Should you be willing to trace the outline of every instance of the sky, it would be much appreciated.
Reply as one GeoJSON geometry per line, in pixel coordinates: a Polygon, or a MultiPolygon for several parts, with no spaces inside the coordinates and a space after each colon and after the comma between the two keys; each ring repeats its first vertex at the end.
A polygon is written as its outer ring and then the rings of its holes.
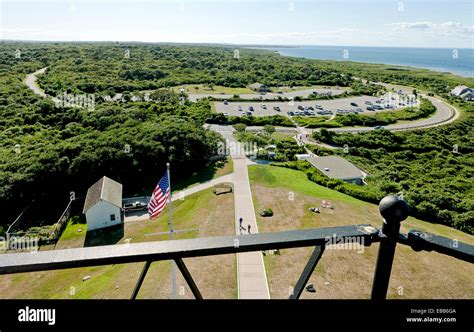
{"type": "Polygon", "coordinates": [[[269,0],[176,0],[124,0],[120,1],[102,0],[0,0],[0,39],[16,40],[95,41],[117,41],[217,43],[272,45],[326,45],[404,47],[469,48],[474,48],[474,13],[472,0],[325,0],[297,1],[269,0]]]}

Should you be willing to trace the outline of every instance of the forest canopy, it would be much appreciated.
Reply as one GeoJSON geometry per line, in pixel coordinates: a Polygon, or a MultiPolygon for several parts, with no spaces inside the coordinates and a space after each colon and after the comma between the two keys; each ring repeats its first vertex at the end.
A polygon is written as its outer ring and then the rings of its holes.
{"type": "MultiPolygon", "coordinates": [[[[164,170],[164,164],[170,160],[176,179],[184,178],[206,166],[210,157],[217,153],[220,137],[202,126],[208,119],[218,122],[222,120],[212,109],[209,101],[183,102],[180,95],[169,88],[187,84],[200,84],[241,87],[257,82],[271,86],[308,86],[312,85],[349,86],[357,93],[374,94],[378,92],[375,85],[361,83],[360,78],[375,82],[396,83],[438,94],[456,105],[463,113],[461,119],[452,124],[433,129],[395,134],[383,131],[359,134],[331,134],[323,129],[317,139],[339,145],[348,144],[350,152],[347,157],[370,173],[368,190],[374,190],[376,195],[402,191],[417,215],[425,220],[443,223],[472,233],[473,210],[472,169],[473,164],[472,103],[459,102],[447,96],[450,89],[459,84],[474,86],[474,79],[420,69],[393,70],[393,66],[342,61],[328,61],[283,57],[274,52],[238,47],[239,57],[235,57],[235,47],[167,44],[115,43],[43,43],[3,42],[0,46],[0,209],[6,212],[0,226],[12,221],[11,217],[34,199],[53,199],[73,191],[84,194],[88,186],[104,174],[122,183],[128,192],[134,193],[150,189],[164,170]],[[35,95],[24,83],[26,75],[46,67],[46,73],[38,77],[39,86],[50,96],[66,94],[90,94],[96,98],[93,108],[59,107],[50,99],[35,95]],[[130,102],[132,94],[148,92],[152,99],[130,102]],[[113,96],[120,93],[122,102],[107,101],[103,96],[113,96]]],[[[287,117],[274,117],[266,119],[250,118],[248,124],[275,125],[289,125],[287,117]]],[[[352,116],[349,124],[359,124],[360,118],[352,116]]],[[[230,118],[229,123],[243,122],[239,119],[230,118]]],[[[389,123],[394,119],[383,119],[389,123]]]]}

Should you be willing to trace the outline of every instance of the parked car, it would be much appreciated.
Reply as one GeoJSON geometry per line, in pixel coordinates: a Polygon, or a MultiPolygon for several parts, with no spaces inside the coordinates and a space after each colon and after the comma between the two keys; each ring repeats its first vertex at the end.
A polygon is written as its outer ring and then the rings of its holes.
{"type": "Polygon", "coordinates": [[[230,115],[227,113],[223,113],[223,115],[227,117],[228,116],[230,115]]]}
{"type": "Polygon", "coordinates": [[[293,116],[296,114],[292,111],[290,111],[289,110],[288,115],[293,116]]]}
{"type": "Polygon", "coordinates": [[[242,111],[243,110],[241,106],[238,106],[238,111],[242,111]]]}
{"type": "Polygon", "coordinates": [[[368,109],[366,110],[371,111],[375,111],[374,107],[370,106],[366,108],[368,109]]]}
{"type": "Polygon", "coordinates": [[[276,111],[281,111],[280,107],[276,106],[272,108],[276,111]]]}
{"type": "Polygon", "coordinates": [[[311,106],[307,107],[308,110],[313,110],[315,109],[311,106]]]}
{"type": "Polygon", "coordinates": [[[136,211],[138,211],[143,210],[147,208],[147,204],[143,202],[137,201],[136,202],[128,203],[124,204],[123,207],[125,212],[136,211]]]}
{"type": "Polygon", "coordinates": [[[369,101],[365,101],[366,106],[367,105],[371,105],[373,103],[369,101]]]}
{"type": "Polygon", "coordinates": [[[250,109],[248,110],[253,112],[254,110],[253,106],[251,106],[248,108],[250,109]]]}
{"type": "Polygon", "coordinates": [[[223,103],[225,104],[223,105],[228,105],[228,101],[226,100],[225,99],[223,103]]]}
{"type": "Polygon", "coordinates": [[[353,102],[351,102],[351,106],[353,106],[357,107],[359,105],[357,103],[353,102]]]}
{"type": "Polygon", "coordinates": [[[304,110],[304,107],[301,105],[300,104],[297,108],[300,110],[304,110]]]}
{"type": "Polygon", "coordinates": [[[384,129],[384,127],[379,125],[374,127],[375,130],[379,130],[384,129]]]}
{"type": "Polygon", "coordinates": [[[263,105],[261,105],[262,110],[263,109],[267,109],[267,107],[264,103],[263,105]]]}

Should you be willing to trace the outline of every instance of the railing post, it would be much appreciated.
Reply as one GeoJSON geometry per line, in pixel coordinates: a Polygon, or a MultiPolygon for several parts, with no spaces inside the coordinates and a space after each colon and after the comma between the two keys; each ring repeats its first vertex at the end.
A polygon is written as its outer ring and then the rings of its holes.
{"type": "Polygon", "coordinates": [[[382,228],[382,237],[379,248],[373,283],[371,298],[375,300],[382,300],[386,298],[391,272],[396,246],[400,228],[400,223],[408,217],[408,204],[398,196],[386,196],[379,202],[379,210],[384,220],[382,228]]]}

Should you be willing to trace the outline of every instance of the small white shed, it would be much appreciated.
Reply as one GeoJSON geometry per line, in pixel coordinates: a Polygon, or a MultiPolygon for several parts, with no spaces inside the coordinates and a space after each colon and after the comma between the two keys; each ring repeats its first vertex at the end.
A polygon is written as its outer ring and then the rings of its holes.
{"type": "Polygon", "coordinates": [[[88,227],[88,231],[94,230],[117,225],[123,222],[122,207],[122,185],[119,183],[105,176],[104,176],[88,189],[87,195],[85,201],[83,212],[85,214],[88,227]]]}

